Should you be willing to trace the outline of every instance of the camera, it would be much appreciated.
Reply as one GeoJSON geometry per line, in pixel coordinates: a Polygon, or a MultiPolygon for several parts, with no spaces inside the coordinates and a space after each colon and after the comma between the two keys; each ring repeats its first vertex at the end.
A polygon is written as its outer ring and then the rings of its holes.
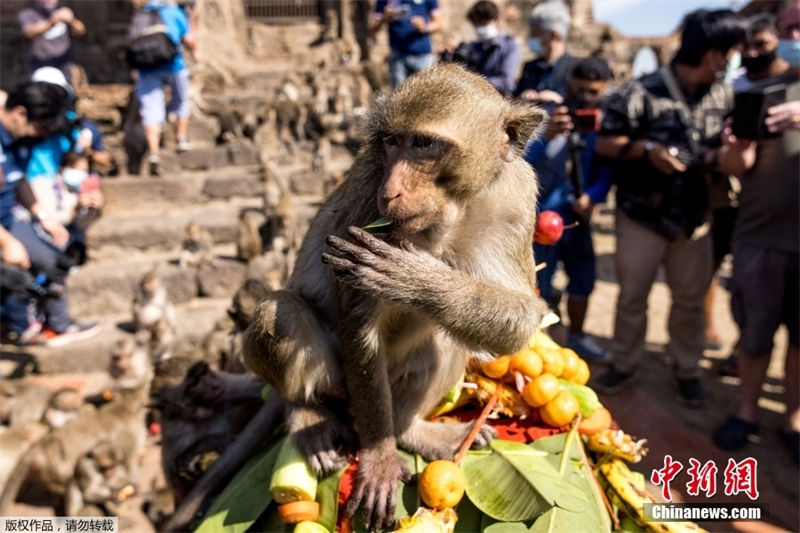
{"type": "Polygon", "coordinates": [[[768,108],[785,102],[786,92],[786,84],[778,84],[762,88],[739,92],[734,95],[734,102],[732,131],[736,138],[754,140],[780,136],[780,134],[773,134],[769,132],[765,124],[768,108]]]}
{"type": "Polygon", "coordinates": [[[571,115],[575,131],[581,133],[599,132],[601,127],[601,110],[594,108],[580,108],[578,109],[571,110],[571,115]]]}

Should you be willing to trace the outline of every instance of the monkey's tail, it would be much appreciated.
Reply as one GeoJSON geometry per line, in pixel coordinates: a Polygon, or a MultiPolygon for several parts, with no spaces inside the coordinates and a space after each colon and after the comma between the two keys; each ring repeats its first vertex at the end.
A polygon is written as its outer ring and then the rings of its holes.
{"type": "Polygon", "coordinates": [[[28,449],[18,461],[16,465],[9,475],[0,495],[0,516],[8,516],[8,511],[10,507],[16,500],[18,494],[24,482],[27,478],[36,453],[39,447],[38,444],[28,449]]]}
{"type": "Polygon", "coordinates": [[[252,455],[269,435],[274,431],[282,420],[284,409],[284,404],[277,393],[273,392],[258,412],[223,454],[199,480],[187,495],[173,515],[163,526],[162,531],[182,531],[187,530],[190,523],[208,496],[234,475],[252,455]]]}

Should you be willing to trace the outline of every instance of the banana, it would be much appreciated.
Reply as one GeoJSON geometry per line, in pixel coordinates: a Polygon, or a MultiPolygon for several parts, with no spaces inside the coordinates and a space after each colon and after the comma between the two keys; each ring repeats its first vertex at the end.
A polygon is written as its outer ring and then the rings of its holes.
{"type": "Polygon", "coordinates": [[[602,454],[609,453],[615,457],[624,459],[632,463],[637,463],[647,454],[646,439],[636,439],[621,430],[606,429],[588,437],[586,441],[587,447],[591,450],[602,454]]]}
{"type": "Polygon", "coordinates": [[[649,531],[660,533],[708,533],[693,522],[668,522],[646,521],[644,515],[644,503],[657,503],[646,491],[644,477],[636,472],[632,472],[624,462],[617,458],[613,458],[598,467],[601,481],[606,488],[606,492],[611,502],[626,514],[631,519],[649,531]]]}

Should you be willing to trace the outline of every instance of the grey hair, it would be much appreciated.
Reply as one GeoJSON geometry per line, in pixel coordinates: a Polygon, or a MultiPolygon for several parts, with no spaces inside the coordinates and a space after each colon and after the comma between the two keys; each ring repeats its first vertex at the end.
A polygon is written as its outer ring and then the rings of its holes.
{"type": "Polygon", "coordinates": [[[548,0],[535,6],[532,11],[529,19],[529,23],[542,29],[548,31],[557,31],[563,40],[566,40],[571,22],[571,18],[569,10],[565,3],[561,0],[548,0]]]}

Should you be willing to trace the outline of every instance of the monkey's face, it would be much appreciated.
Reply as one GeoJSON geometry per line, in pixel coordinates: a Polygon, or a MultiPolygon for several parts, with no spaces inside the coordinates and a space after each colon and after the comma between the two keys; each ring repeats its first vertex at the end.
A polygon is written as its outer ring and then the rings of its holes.
{"type": "Polygon", "coordinates": [[[390,218],[394,221],[393,230],[402,235],[410,235],[426,230],[438,220],[449,201],[447,190],[443,185],[446,167],[453,147],[445,140],[421,133],[404,135],[400,134],[390,134],[383,137],[382,141],[384,176],[378,192],[378,209],[383,216],[390,218]]]}

